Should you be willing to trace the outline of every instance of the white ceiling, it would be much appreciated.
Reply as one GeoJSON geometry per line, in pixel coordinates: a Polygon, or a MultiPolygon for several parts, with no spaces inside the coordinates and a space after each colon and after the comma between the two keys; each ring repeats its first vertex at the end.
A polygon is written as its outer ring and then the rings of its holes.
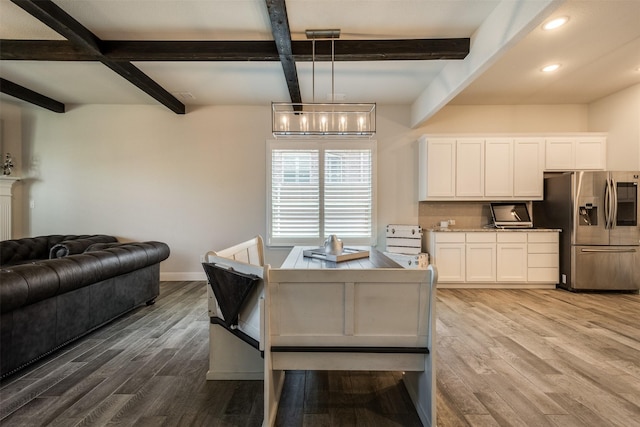
{"type": "MultiPolygon", "coordinates": [[[[413,124],[421,123],[445,104],[560,104],[587,103],[640,82],[640,0],[316,0],[286,0],[292,39],[305,39],[305,29],[340,28],[342,39],[370,39],[471,37],[471,52],[464,61],[409,61],[335,62],[335,94],[344,95],[346,102],[370,102],[413,105],[413,124]],[[570,16],[568,24],[555,31],[543,31],[539,26],[545,19],[562,15],[570,16]],[[543,74],[538,70],[552,61],[563,64],[555,74],[543,74]]],[[[270,22],[264,0],[53,0],[57,5],[103,40],[272,40],[270,22]]],[[[136,66],[187,105],[267,105],[272,101],[288,101],[288,91],[280,62],[136,62],[136,66]]],[[[0,76],[66,104],[158,104],[155,100],[98,62],[0,61],[0,76]]],[[[0,39],[64,39],[8,0],[0,0],[0,39]]],[[[326,101],[331,92],[330,63],[315,63],[315,102],[326,101]]],[[[311,63],[298,62],[296,66],[303,100],[309,103],[313,97],[311,63]]]]}

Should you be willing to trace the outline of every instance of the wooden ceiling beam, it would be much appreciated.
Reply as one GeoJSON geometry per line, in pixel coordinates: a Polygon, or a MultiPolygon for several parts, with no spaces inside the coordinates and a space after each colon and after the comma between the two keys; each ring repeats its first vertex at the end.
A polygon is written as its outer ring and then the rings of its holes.
{"type": "Polygon", "coordinates": [[[301,95],[294,57],[293,57],[291,36],[285,2],[285,0],[265,0],[269,14],[273,36],[279,57],[284,73],[292,103],[302,103],[301,95]]]}
{"type": "Polygon", "coordinates": [[[0,42],[0,60],[17,60],[40,61],[98,61],[101,55],[92,54],[81,48],[66,40],[16,40],[2,39],[0,42]]]}
{"type": "Polygon", "coordinates": [[[112,59],[138,61],[270,61],[280,61],[280,55],[275,43],[269,40],[251,41],[117,41],[104,41],[104,54],[112,59]]]}
{"type": "Polygon", "coordinates": [[[65,104],[62,103],[46,96],[0,77],[0,92],[14,97],[49,110],[58,113],[65,113],[65,104]]]}
{"type": "MultiPolygon", "coordinates": [[[[335,61],[381,61],[424,60],[463,59],[468,55],[470,47],[470,38],[448,38],[446,39],[414,39],[370,40],[335,40],[335,61]]],[[[294,56],[297,61],[312,61],[312,43],[308,41],[294,42],[293,49],[294,56]]],[[[331,42],[327,40],[316,40],[316,48],[315,57],[316,61],[331,61],[331,42]]]]}
{"type": "Polygon", "coordinates": [[[10,0],[14,3],[66,38],[74,45],[97,57],[99,61],[117,73],[177,114],[185,114],[185,105],[141,71],[129,62],[115,61],[102,54],[101,40],[90,31],[50,0],[10,0]]]}
{"type": "MultiPolygon", "coordinates": [[[[68,41],[24,40],[0,40],[0,60],[67,61],[98,61],[102,55],[113,61],[168,61],[172,62],[193,61],[281,61],[274,41],[129,41],[101,40],[102,54],[89,53],[68,41]]],[[[469,54],[470,38],[450,38],[444,39],[359,40],[335,40],[335,61],[382,61],[463,59],[469,54]]],[[[294,62],[312,62],[311,41],[293,40],[291,45],[294,62]]],[[[316,45],[316,61],[330,61],[330,42],[317,40],[316,45]]]]}

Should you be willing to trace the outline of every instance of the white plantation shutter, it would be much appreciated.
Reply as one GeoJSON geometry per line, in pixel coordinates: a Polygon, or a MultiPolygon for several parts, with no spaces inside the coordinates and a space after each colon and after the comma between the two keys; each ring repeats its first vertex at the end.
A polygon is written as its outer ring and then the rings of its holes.
{"type": "Polygon", "coordinates": [[[372,177],[371,150],[326,150],[324,158],[324,225],[325,235],[335,234],[343,238],[354,237],[363,238],[370,237],[372,232],[372,177]]]}
{"type": "Polygon", "coordinates": [[[319,156],[318,150],[272,150],[271,199],[271,232],[273,237],[282,239],[299,238],[318,238],[320,231],[319,223],[320,219],[319,156]]]}
{"type": "Polygon", "coordinates": [[[375,141],[346,141],[269,141],[268,168],[268,243],[273,246],[308,245],[321,245],[327,235],[335,234],[350,245],[369,245],[374,243],[375,217],[374,203],[375,197],[375,141]]]}

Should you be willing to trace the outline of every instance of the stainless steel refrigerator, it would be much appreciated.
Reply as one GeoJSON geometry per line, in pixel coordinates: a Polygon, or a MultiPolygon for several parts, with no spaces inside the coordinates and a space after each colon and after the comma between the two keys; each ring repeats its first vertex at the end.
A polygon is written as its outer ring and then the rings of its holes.
{"type": "Polygon", "coordinates": [[[533,213],[534,227],[560,228],[560,269],[559,286],[573,291],[606,290],[631,291],[640,289],[640,230],[638,219],[640,215],[639,192],[640,171],[622,172],[580,171],[549,175],[544,180],[544,201],[533,203],[533,213]]]}

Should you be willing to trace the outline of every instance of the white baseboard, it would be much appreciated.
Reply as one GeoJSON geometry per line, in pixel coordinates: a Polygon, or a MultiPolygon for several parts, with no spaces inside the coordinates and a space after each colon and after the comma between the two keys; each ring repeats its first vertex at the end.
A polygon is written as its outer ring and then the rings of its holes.
{"type": "Polygon", "coordinates": [[[475,288],[478,289],[556,289],[556,284],[540,283],[529,283],[525,282],[517,283],[461,283],[437,282],[437,289],[464,289],[462,288],[471,289],[475,288]]]}
{"type": "Polygon", "coordinates": [[[160,272],[160,280],[163,281],[206,281],[207,279],[205,274],[203,270],[203,272],[160,272]]]}

